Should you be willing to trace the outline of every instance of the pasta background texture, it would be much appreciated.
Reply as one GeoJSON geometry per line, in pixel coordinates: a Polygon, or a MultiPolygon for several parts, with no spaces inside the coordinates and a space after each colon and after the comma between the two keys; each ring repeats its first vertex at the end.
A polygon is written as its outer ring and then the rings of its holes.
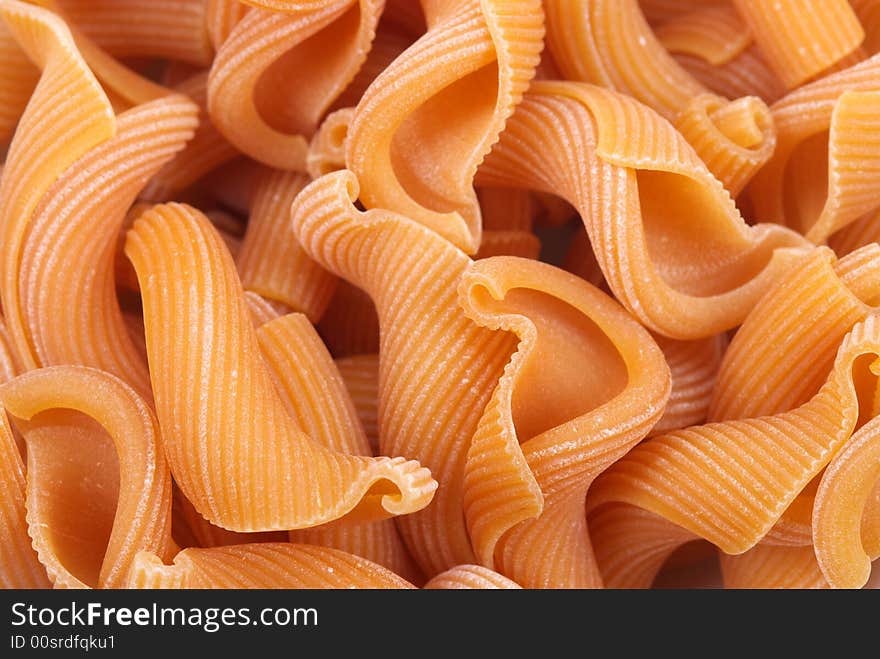
{"type": "Polygon", "coordinates": [[[549,588],[874,588],[880,539],[880,1],[866,0],[0,0],[0,588],[285,588],[494,589],[549,588]]]}

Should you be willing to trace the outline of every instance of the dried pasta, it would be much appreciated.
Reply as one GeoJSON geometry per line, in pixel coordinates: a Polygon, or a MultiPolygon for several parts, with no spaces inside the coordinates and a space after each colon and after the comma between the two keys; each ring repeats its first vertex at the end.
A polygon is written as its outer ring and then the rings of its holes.
{"type": "Polygon", "coordinates": [[[549,588],[877,588],[880,543],[880,0],[0,0],[0,588],[287,588],[494,589],[549,588]]]}

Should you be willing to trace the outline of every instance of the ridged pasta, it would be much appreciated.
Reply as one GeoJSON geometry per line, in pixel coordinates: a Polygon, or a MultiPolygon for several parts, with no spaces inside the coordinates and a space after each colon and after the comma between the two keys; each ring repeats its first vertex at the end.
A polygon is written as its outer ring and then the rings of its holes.
{"type": "Polygon", "coordinates": [[[360,180],[361,202],[368,208],[387,208],[403,214],[437,232],[471,255],[479,248],[481,228],[479,205],[472,185],[477,166],[492,147],[535,72],[543,38],[543,13],[537,0],[449,1],[424,5],[429,31],[377,76],[359,102],[350,126],[346,150],[346,165],[360,180]],[[408,90],[404,95],[397,92],[402,86],[408,90]]]}
{"type": "Polygon", "coordinates": [[[725,588],[742,589],[776,589],[783,588],[806,589],[823,589],[829,587],[816,563],[816,556],[812,546],[789,547],[766,545],[759,545],[739,556],[722,555],[720,560],[725,588]]]}
{"type": "Polygon", "coordinates": [[[354,110],[353,108],[342,108],[327,115],[310,142],[306,158],[306,169],[311,178],[317,178],[325,174],[345,168],[345,143],[354,110]]]}
{"type": "MultiPolygon", "coordinates": [[[[327,448],[345,454],[369,456],[373,453],[341,376],[313,327],[303,314],[291,314],[262,325],[257,334],[263,356],[274,375],[279,392],[292,418],[309,436],[327,448]]],[[[363,522],[343,522],[290,532],[289,539],[293,542],[333,547],[369,559],[412,581],[420,581],[418,570],[409,557],[399,537],[393,519],[363,522]]]]}
{"type": "Polygon", "coordinates": [[[115,136],[93,149],[71,166],[49,189],[34,212],[21,247],[18,301],[21,307],[5,307],[5,311],[23,319],[31,352],[24,358],[29,365],[78,364],[98,368],[122,378],[144,398],[151,399],[149,377],[145,363],[130,338],[115,294],[114,273],[117,239],[127,211],[146,181],[182,148],[195,129],[197,107],[179,94],[138,106],[117,117],[115,136]]]}
{"type": "Polygon", "coordinates": [[[464,485],[464,509],[474,549],[481,562],[526,587],[595,587],[601,584],[585,522],[584,497],[594,478],[645,436],[663,413],[672,383],[662,352],[647,333],[608,297],[572,275],[548,265],[523,259],[499,257],[478,262],[466,270],[460,285],[460,301],[466,313],[482,326],[514,332],[519,340],[518,350],[511,358],[480,421],[468,452],[464,485]]]}
{"type": "Polygon", "coordinates": [[[244,289],[253,291],[270,300],[281,303],[290,309],[305,313],[313,323],[321,317],[333,294],[337,279],[312,260],[297,243],[290,227],[289,213],[290,206],[296,196],[309,181],[304,175],[276,170],[265,170],[254,186],[250,215],[241,250],[235,261],[244,289]]]}
{"type": "Polygon", "coordinates": [[[6,322],[18,357],[28,369],[36,366],[21,313],[19,278],[22,245],[34,211],[47,190],[67,168],[93,147],[111,137],[115,131],[114,113],[104,92],[76,48],[68,28],[57,16],[42,8],[10,0],[3,0],[0,4],[0,16],[27,55],[43,71],[26,110],[21,117],[8,151],[0,184],[0,243],[2,247],[0,294],[6,322]]]}
{"type": "Polygon", "coordinates": [[[220,48],[212,64],[208,87],[208,106],[212,120],[229,142],[251,157],[277,169],[305,171],[308,142],[322,115],[350,81],[365,59],[373,39],[383,0],[332,0],[328,2],[285,3],[259,2],[235,26],[220,48]]]}
{"type": "Polygon", "coordinates": [[[0,78],[0,145],[4,144],[11,136],[27,104],[39,78],[39,71],[18,44],[13,35],[3,22],[0,22],[0,64],[4,73],[0,78]]]}
{"type": "Polygon", "coordinates": [[[535,81],[481,170],[477,180],[486,184],[525,186],[559,194],[579,209],[601,270],[613,293],[638,320],[657,333],[684,341],[715,335],[742,322],[754,303],[804,249],[805,241],[795,233],[775,225],[746,226],[728,194],[673,127],[654,112],[626,96],[587,84],[535,81]],[[702,208],[698,216],[688,212],[693,206],[702,208]]]}
{"type": "Polygon", "coordinates": [[[744,96],[758,96],[768,103],[773,102],[785,93],[786,89],[769,67],[755,44],[749,28],[731,5],[722,3],[705,5],[701,3],[681,13],[666,19],[655,30],[655,36],[680,66],[705,87],[715,93],[730,98],[738,98],[744,96]]]}
{"type": "Polygon", "coordinates": [[[166,201],[195,182],[205,174],[238,156],[237,150],[229,144],[213,125],[207,111],[207,73],[198,73],[175,86],[175,91],[186,95],[199,106],[198,125],[192,138],[181,152],[158,172],[154,176],[142,194],[142,198],[158,202],[166,201]]]}
{"type": "Polygon", "coordinates": [[[684,53],[698,57],[716,66],[726,63],[744,52],[752,42],[752,36],[737,12],[732,6],[724,4],[710,5],[673,17],[661,23],[654,32],[657,38],[666,50],[672,53],[684,53]]]}
{"type": "Polygon", "coordinates": [[[512,337],[476,326],[459,311],[455,288],[470,259],[441,236],[404,217],[378,209],[361,213],[352,205],[359,192],[357,178],[347,170],[323,176],[301,192],[292,206],[293,230],[305,250],[322,265],[370,294],[377,308],[381,328],[379,386],[379,422],[381,451],[411,455],[430,468],[440,487],[432,505],[425,510],[398,520],[404,541],[428,578],[457,565],[476,562],[461,513],[465,455],[478,421],[513,348],[512,337]]]}
{"type": "MultiPolygon", "coordinates": [[[[27,531],[26,510],[26,474],[21,451],[15,439],[4,409],[0,414],[0,534],[5,539],[0,545],[0,588],[46,588],[51,585],[44,568],[39,561],[27,531]]],[[[0,320],[0,385],[16,375],[17,370],[4,326],[0,320]]]]}
{"type": "Polygon", "coordinates": [[[696,96],[677,117],[675,127],[688,141],[713,175],[721,182],[732,197],[738,196],[748,182],[769,159],[773,153],[776,145],[776,132],[769,109],[759,98],[752,96],[744,97],[732,102],[711,94],[696,96]]]}
{"type": "MultiPolygon", "coordinates": [[[[816,559],[823,575],[832,587],[845,588],[860,588],[866,584],[871,574],[871,562],[880,556],[877,519],[868,519],[874,526],[866,529],[863,523],[866,506],[875,492],[880,476],[880,417],[875,417],[859,429],[826,469],[816,493],[812,516],[812,528],[816,559]]],[[[871,364],[872,373],[876,375],[877,365],[871,364]]]]}
{"type": "Polygon", "coordinates": [[[820,247],[807,256],[761,299],[731,342],[722,362],[709,413],[709,419],[714,421],[747,418],[787,412],[805,403],[818,392],[831,370],[840,343],[853,326],[873,313],[872,305],[880,301],[880,246],[873,244],[837,261],[830,249],[820,247]]]}
{"type": "Polygon", "coordinates": [[[828,244],[838,256],[844,256],[860,248],[880,241],[880,209],[875,213],[869,213],[838,231],[829,237],[828,244]]]}
{"type": "Polygon", "coordinates": [[[90,0],[86,2],[75,0],[57,0],[65,17],[94,42],[115,57],[152,56],[184,61],[200,66],[209,65],[213,52],[206,28],[206,3],[183,0],[90,0]]]}
{"type": "Polygon", "coordinates": [[[307,436],[286,411],[261,358],[255,334],[231,257],[207,219],[191,208],[176,203],[155,207],[136,221],[127,238],[126,252],[137,272],[143,300],[149,366],[158,417],[171,470],[185,495],[210,522],[234,531],[258,531],[303,528],[336,519],[350,513],[362,520],[411,512],[428,505],[437,486],[427,469],[403,458],[361,458],[326,449],[307,436]],[[202,381],[200,388],[191,388],[181,372],[202,381]]]}
{"type": "Polygon", "coordinates": [[[774,102],[785,94],[786,89],[769,68],[756,45],[752,45],[733,59],[721,65],[716,66],[701,58],[685,54],[674,54],[674,58],[689,74],[714,93],[731,98],[738,98],[744,96],[757,96],[769,104],[774,102]]]}
{"type": "Polygon", "coordinates": [[[194,547],[207,548],[222,546],[246,544],[260,542],[287,542],[288,533],[284,531],[277,531],[242,533],[227,530],[210,523],[197,511],[193,505],[175,485],[173,489],[172,510],[172,533],[175,540],[182,548],[194,547]],[[183,538],[187,542],[181,544],[183,538]]]}
{"type": "Polygon", "coordinates": [[[723,334],[696,341],[679,341],[667,339],[663,337],[654,337],[663,353],[671,372],[672,387],[669,399],[661,418],[650,431],[654,435],[702,423],[706,420],[727,342],[723,334]]]}
{"type": "Polygon", "coordinates": [[[206,0],[205,7],[205,20],[208,37],[215,51],[221,47],[235,26],[243,17],[250,8],[238,0],[206,0]]]}
{"type": "Polygon", "coordinates": [[[880,55],[876,55],[860,63],[797,89],[773,105],[772,112],[777,129],[777,149],[768,163],[753,180],[749,192],[759,217],[795,228],[817,243],[823,242],[834,232],[877,208],[878,203],[874,194],[878,174],[876,134],[877,103],[880,98],[880,55]]]}
{"type": "Polygon", "coordinates": [[[352,80],[331,106],[334,111],[355,106],[373,81],[420,36],[425,32],[424,18],[419,3],[408,0],[386,0],[385,7],[376,30],[376,34],[366,59],[352,80]]]}
{"type": "Polygon", "coordinates": [[[696,7],[706,7],[710,8],[721,5],[725,5],[729,0],[638,0],[639,6],[648,22],[652,25],[658,25],[680,17],[689,13],[694,12],[696,7]]]}
{"type": "Polygon", "coordinates": [[[522,589],[519,585],[498,573],[478,565],[462,565],[450,569],[436,576],[424,585],[424,589],[522,589]]]}
{"type": "Polygon", "coordinates": [[[17,588],[876,588],[880,577],[880,0],[0,0],[0,587],[17,588]]]}
{"type": "MultiPolygon", "coordinates": [[[[626,502],[625,512],[641,508],[658,518],[657,525],[680,526],[689,533],[709,540],[727,554],[739,554],[758,544],[800,494],[850,438],[861,415],[858,386],[869,362],[861,357],[880,354],[880,325],[876,316],[870,316],[852,329],[840,344],[834,366],[819,392],[804,404],[790,411],[770,416],[700,425],[657,437],[636,447],[599,478],[591,491],[591,509],[606,503],[626,502]]],[[[623,513],[616,522],[618,541],[638,524],[644,525],[643,515],[623,513]]],[[[601,537],[606,552],[614,554],[611,538],[601,537]]]]}
{"type": "Polygon", "coordinates": [[[259,543],[206,549],[190,548],[182,551],[175,556],[172,565],[165,565],[156,555],[144,552],[137,555],[128,580],[128,588],[176,589],[183,588],[212,589],[259,589],[272,588],[295,589],[337,589],[341,588],[404,589],[414,587],[410,583],[386,569],[365,559],[331,548],[283,543],[259,543]]]}
{"type": "Polygon", "coordinates": [[[799,85],[824,71],[858,48],[864,38],[864,33],[856,15],[847,0],[826,0],[805,3],[801,0],[733,0],[733,4],[748,24],[753,35],[774,71],[789,89],[799,85]]]}
{"type": "Polygon", "coordinates": [[[337,359],[335,362],[355,409],[358,418],[363,428],[373,453],[377,453],[379,448],[378,413],[379,383],[379,354],[358,354],[337,359]]]}
{"type": "Polygon", "coordinates": [[[0,400],[11,415],[31,422],[21,425],[28,447],[27,492],[28,530],[41,561],[55,587],[85,587],[119,588],[125,585],[128,570],[137,551],[151,551],[166,557],[173,549],[171,534],[171,478],[161,447],[155,418],[143,400],[118,378],[94,369],[72,366],[57,366],[28,372],[0,386],[0,400]],[[77,435],[76,428],[64,429],[65,418],[70,418],[71,409],[89,416],[104,428],[119,459],[90,463],[83,459],[102,455],[103,446],[90,446],[88,432],[77,435]],[[86,484],[79,487],[87,491],[90,479],[82,473],[116,469],[112,482],[118,482],[118,496],[111,490],[93,489],[90,498],[53,499],[53,485],[82,479],[86,484]],[[108,516],[112,524],[105,547],[96,547],[87,555],[58,524],[89,527],[89,517],[108,516]],[[67,522],[60,522],[64,515],[71,516],[67,522]]]}
{"type": "MultiPolygon", "coordinates": [[[[773,151],[773,132],[767,108],[759,98],[749,97],[731,103],[722,97],[706,98],[708,90],[679,66],[647,24],[635,0],[612,1],[608,0],[548,0],[546,4],[548,26],[548,46],[568,79],[598,84],[629,95],[652,108],[665,118],[676,123],[676,127],[692,145],[711,171],[736,194],[773,151]]],[[[720,40],[712,33],[713,42],[732,44],[731,51],[736,54],[745,48],[746,41],[720,40]]],[[[705,13],[720,11],[706,8],[705,13]]],[[[711,57],[722,58],[718,52],[711,57]]]]}

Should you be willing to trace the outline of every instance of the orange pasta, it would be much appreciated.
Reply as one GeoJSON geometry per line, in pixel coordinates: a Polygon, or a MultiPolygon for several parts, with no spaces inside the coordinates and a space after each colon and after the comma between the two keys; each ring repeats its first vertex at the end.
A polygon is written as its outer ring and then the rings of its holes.
{"type": "MultiPolygon", "coordinates": [[[[353,404],[348,397],[343,380],[313,327],[302,314],[291,314],[262,325],[258,331],[258,338],[264,358],[275,376],[278,389],[292,418],[312,438],[327,448],[345,454],[369,456],[373,454],[353,404]]],[[[405,550],[392,520],[360,522],[344,522],[290,532],[290,541],[333,547],[361,556],[386,567],[411,581],[419,581],[418,572],[405,550]]]]}
{"type": "Polygon", "coordinates": [[[351,124],[346,149],[346,164],[360,180],[362,203],[368,208],[388,208],[402,213],[436,231],[470,254],[479,248],[481,229],[479,207],[472,184],[478,164],[491,148],[533,76],[541,48],[542,28],[540,4],[534,0],[476,2],[472,0],[442,0],[425,4],[429,31],[382,72],[360,99],[351,124]],[[405,94],[395,93],[402,84],[408,86],[405,94]],[[449,150],[450,142],[460,146],[449,150]]]}
{"type": "Polygon", "coordinates": [[[672,339],[698,339],[719,333],[740,323],[757,300],[801,251],[802,238],[775,225],[746,226],[727,193],[677,131],[655,113],[626,96],[589,85],[572,83],[536,82],[509,123],[501,140],[481,169],[479,180],[489,184],[523,185],[562,195],[580,211],[597,259],[610,288],[627,309],[649,328],[672,339]],[[696,205],[703,211],[695,216],[687,211],[696,205]],[[645,135],[645,141],[630,140],[630,135],[645,135]],[[571,162],[578,174],[564,169],[571,162]]]}
{"type": "Polygon", "coordinates": [[[880,350],[880,324],[873,315],[856,325],[840,345],[834,367],[819,392],[805,403],[789,412],[756,418],[708,424],[662,435],[638,446],[602,476],[591,493],[591,506],[614,502],[628,503],[615,526],[629,528],[642,521],[627,511],[640,508],[715,544],[725,553],[742,553],[763,538],[811,480],[816,477],[853,433],[860,416],[859,395],[855,386],[863,376],[866,362],[860,358],[880,350]],[[688,481],[682,478],[682,470],[701,473],[701,479],[688,481]]]}
{"type": "Polygon", "coordinates": [[[388,570],[367,560],[330,548],[282,543],[262,543],[203,549],[192,548],[179,552],[171,565],[166,565],[155,555],[145,552],[138,554],[130,574],[128,584],[129,588],[160,588],[164,589],[187,588],[209,589],[214,588],[306,588],[310,589],[331,588],[413,588],[411,584],[388,570]]]}
{"type": "Polygon", "coordinates": [[[56,16],[43,8],[5,0],[0,5],[0,15],[21,47],[43,72],[28,107],[20,119],[6,158],[0,186],[0,230],[2,237],[2,257],[0,291],[5,317],[18,356],[26,367],[32,368],[36,365],[20,311],[20,292],[18,279],[22,245],[33,213],[43,195],[65,169],[93,147],[111,137],[115,130],[115,119],[107,97],[77,50],[67,26],[56,16]]]}
{"type": "Polygon", "coordinates": [[[186,498],[176,486],[173,490],[172,513],[172,535],[180,548],[197,547],[206,548],[262,542],[286,542],[288,533],[281,531],[242,533],[227,530],[212,524],[205,519],[186,498]]]}
{"type": "Polygon", "coordinates": [[[130,109],[117,118],[116,135],[74,163],[47,192],[33,216],[21,249],[21,272],[33,273],[30,277],[19,276],[19,309],[9,306],[4,310],[23,318],[32,352],[25,357],[26,363],[43,365],[78,364],[100,368],[125,380],[145,398],[151,397],[148,373],[144,362],[130,339],[117,301],[113,278],[118,234],[128,209],[147,180],[183,148],[195,125],[196,107],[183,96],[171,96],[130,109]]]}
{"type": "Polygon", "coordinates": [[[609,298],[566,272],[535,262],[500,257],[476,263],[463,275],[460,292],[464,310],[481,325],[514,332],[521,341],[482,416],[469,451],[465,473],[464,508],[473,544],[480,560],[526,587],[594,587],[601,584],[585,522],[584,497],[593,479],[646,435],[662,413],[670,390],[669,373],[661,352],[649,335],[609,298]]]}
{"type": "Polygon", "coordinates": [[[880,579],[880,440],[880,0],[0,0],[0,588],[875,588],[880,579]]]}
{"type": "Polygon", "coordinates": [[[321,317],[333,294],[337,279],[308,257],[297,243],[289,227],[289,211],[291,203],[308,181],[305,176],[286,172],[266,170],[258,180],[254,189],[250,216],[241,250],[236,259],[239,274],[244,288],[291,309],[305,313],[313,323],[321,317]]]}
{"type": "Polygon", "coordinates": [[[123,587],[126,582],[127,572],[137,551],[152,551],[164,557],[174,550],[171,535],[171,477],[158,441],[158,428],[153,414],[136,393],[115,377],[94,369],[60,366],[28,372],[0,386],[0,400],[11,415],[30,422],[21,426],[28,446],[27,500],[29,533],[55,587],[123,587]],[[118,460],[105,458],[107,445],[96,436],[93,424],[77,423],[73,410],[90,416],[105,429],[118,460]],[[105,551],[83,551],[83,545],[96,540],[101,534],[88,536],[89,524],[106,525],[110,521],[105,551]],[[105,471],[116,488],[90,487],[90,478],[76,484],[82,473],[94,470],[105,471]],[[59,482],[67,486],[69,498],[61,499],[51,486],[59,482]],[[80,536],[86,543],[76,543],[80,536]]]}
{"type": "Polygon", "coordinates": [[[234,531],[256,531],[301,528],[332,520],[353,512],[358,519],[369,519],[419,510],[431,500],[436,485],[425,468],[402,458],[359,458],[327,449],[308,437],[289,415],[275,390],[262,359],[232,260],[205,216],[187,207],[173,204],[156,207],[137,220],[127,236],[126,253],[135,265],[143,299],[150,373],[159,421],[164,430],[166,453],[176,482],[207,520],[234,531]],[[196,394],[180,376],[181,371],[206,378],[204,389],[196,394]],[[188,345],[208,346],[207,352],[190,350],[188,345]],[[239,425],[235,433],[227,426],[231,422],[239,425]],[[236,409],[229,406],[230,391],[233,398],[236,409]],[[297,473],[294,483],[285,475],[297,473]]]}
{"type": "Polygon", "coordinates": [[[811,546],[787,547],[760,545],[739,556],[721,556],[721,564],[724,586],[728,588],[749,588],[776,589],[783,588],[806,589],[816,589],[827,588],[828,584],[823,577],[816,562],[816,555],[811,546]]]}
{"type": "Polygon", "coordinates": [[[396,214],[378,210],[362,214],[351,204],[358,196],[357,179],[349,170],[326,175],[306,188],[295,200],[292,210],[294,232],[305,250],[322,265],[368,291],[376,305],[381,331],[379,370],[380,395],[379,406],[380,450],[414,456],[429,467],[440,486],[434,502],[427,510],[398,520],[406,545],[429,578],[448,568],[475,561],[461,511],[465,455],[480,417],[513,346],[512,338],[477,326],[459,312],[455,289],[470,259],[446,240],[421,225],[396,214]]]}
{"type": "Polygon", "coordinates": [[[336,360],[336,364],[368,440],[374,454],[378,452],[379,442],[378,421],[379,359],[378,354],[361,354],[341,358],[336,360]]]}
{"type": "Polygon", "coordinates": [[[275,168],[305,171],[307,142],[322,115],[351,79],[364,60],[374,35],[382,4],[380,0],[333,0],[329,2],[275,3],[268,1],[249,3],[256,5],[234,27],[220,48],[212,64],[208,90],[208,104],[212,120],[227,139],[248,155],[275,168]],[[345,47],[330,49],[341,42],[345,47]]]}
{"type": "Polygon", "coordinates": [[[805,3],[801,0],[733,0],[733,4],[749,25],[756,40],[774,71],[789,89],[797,86],[830,67],[858,48],[864,37],[864,32],[852,8],[846,0],[824,0],[805,3]]]}
{"type": "Polygon", "coordinates": [[[503,576],[484,567],[475,565],[464,565],[452,568],[436,576],[425,585],[424,589],[521,589],[519,585],[503,576]]]}
{"type": "MultiPolygon", "coordinates": [[[[0,529],[5,540],[0,545],[0,588],[44,588],[50,585],[45,569],[33,548],[27,531],[26,510],[26,472],[21,450],[16,441],[4,410],[0,416],[0,529]]],[[[15,376],[17,370],[4,326],[0,323],[0,383],[4,383],[15,376]]]]}
{"type": "Polygon", "coordinates": [[[205,24],[205,3],[179,0],[91,0],[85,3],[77,0],[58,0],[59,5],[67,19],[97,44],[115,57],[138,56],[153,56],[184,61],[197,65],[204,66],[210,63],[213,54],[205,24]]]}
{"type": "Polygon", "coordinates": [[[164,201],[188,187],[205,174],[236,157],[238,153],[214,127],[207,112],[207,74],[199,73],[185,80],[175,86],[175,90],[188,96],[199,106],[198,125],[193,136],[181,153],[163,167],[152,179],[144,191],[142,198],[157,201],[164,201]]]}
{"type": "Polygon", "coordinates": [[[878,175],[876,136],[877,105],[880,100],[878,73],[880,69],[880,54],[868,60],[793,91],[774,105],[771,111],[778,130],[778,146],[772,158],[756,177],[750,191],[758,216],[796,228],[816,243],[822,243],[834,232],[877,209],[878,203],[873,191],[878,175]]]}

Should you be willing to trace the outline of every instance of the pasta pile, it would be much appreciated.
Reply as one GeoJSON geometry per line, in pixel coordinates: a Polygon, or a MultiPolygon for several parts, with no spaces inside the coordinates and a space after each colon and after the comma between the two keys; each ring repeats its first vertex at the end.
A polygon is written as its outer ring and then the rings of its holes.
{"type": "Polygon", "coordinates": [[[654,587],[857,588],[870,584],[872,562],[880,557],[880,63],[880,0],[0,0],[0,587],[11,588],[642,588],[654,587]]]}

